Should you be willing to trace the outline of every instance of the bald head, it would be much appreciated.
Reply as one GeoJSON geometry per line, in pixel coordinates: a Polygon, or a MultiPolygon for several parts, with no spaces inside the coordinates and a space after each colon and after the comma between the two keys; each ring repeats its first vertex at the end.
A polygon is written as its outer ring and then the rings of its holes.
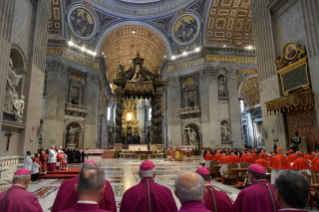
{"type": "Polygon", "coordinates": [[[176,188],[175,193],[176,195],[180,200],[183,205],[184,202],[191,201],[203,201],[205,196],[205,184],[203,178],[198,174],[194,172],[189,171],[179,175],[175,181],[175,186],[176,188]]]}

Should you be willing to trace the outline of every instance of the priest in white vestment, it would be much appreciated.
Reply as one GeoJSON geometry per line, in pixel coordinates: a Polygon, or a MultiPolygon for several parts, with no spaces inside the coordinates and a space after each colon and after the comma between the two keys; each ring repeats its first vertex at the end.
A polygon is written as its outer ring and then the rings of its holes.
{"type": "Polygon", "coordinates": [[[30,155],[31,157],[31,152],[29,151],[27,151],[27,154],[24,160],[24,163],[23,168],[24,168],[30,171],[31,173],[32,167],[32,163],[33,163],[31,158],[30,155]]]}
{"type": "Polygon", "coordinates": [[[49,151],[48,158],[48,171],[54,171],[56,168],[57,156],[56,158],[57,154],[55,150],[55,146],[52,145],[49,151]]]}

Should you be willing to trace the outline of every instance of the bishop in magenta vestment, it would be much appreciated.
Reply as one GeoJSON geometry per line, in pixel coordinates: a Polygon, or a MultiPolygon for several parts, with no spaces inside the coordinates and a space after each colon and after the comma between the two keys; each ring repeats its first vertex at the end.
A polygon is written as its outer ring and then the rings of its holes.
{"type": "Polygon", "coordinates": [[[91,212],[110,212],[105,210],[100,209],[99,205],[97,204],[88,204],[76,203],[72,208],[64,211],[62,212],[86,212],[84,211],[91,212]]]}

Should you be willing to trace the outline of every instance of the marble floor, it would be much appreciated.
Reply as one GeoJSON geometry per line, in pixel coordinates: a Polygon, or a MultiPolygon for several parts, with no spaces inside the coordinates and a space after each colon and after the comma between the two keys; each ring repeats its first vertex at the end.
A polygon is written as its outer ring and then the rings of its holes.
{"type": "MultiPolygon", "coordinates": [[[[106,179],[109,180],[112,186],[118,208],[119,208],[124,191],[140,182],[138,174],[139,166],[141,161],[137,160],[119,159],[104,159],[97,161],[99,167],[105,170],[106,179]]],[[[200,157],[195,158],[181,162],[159,160],[152,160],[156,166],[157,175],[154,181],[169,188],[173,191],[175,188],[174,183],[177,176],[181,173],[187,171],[196,171],[197,168],[200,167],[199,163],[203,161],[200,157]]],[[[35,193],[38,197],[40,203],[44,211],[50,211],[61,183],[65,180],[61,179],[46,179],[31,183],[28,188],[28,191],[35,193]]],[[[220,183],[213,180],[211,184],[217,189],[227,194],[233,201],[241,190],[220,183]]],[[[0,181],[0,193],[10,186],[11,177],[9,177],[0,181]]],[[[180,204],[177,198],[173,195],[179,209],[180,204]]],[[[74,165],[71,166],[80,166],[80,164],[74,165]]]]}

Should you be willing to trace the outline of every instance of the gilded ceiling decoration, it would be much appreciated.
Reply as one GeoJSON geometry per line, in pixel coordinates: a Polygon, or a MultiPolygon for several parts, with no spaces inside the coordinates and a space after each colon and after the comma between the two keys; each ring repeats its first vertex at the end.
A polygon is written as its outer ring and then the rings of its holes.
{"type": "Polygon", "coordinates": [[[206,45],[220,45],[233,46],[244,47],[250,45],[254,45],[254,38],[252,26],[252,16],[250,6],[250,0],[213,0],[209,14],[206,32],[206,45]]]}
{"type": "Polygon", "coordinates": [[[60,37],[62,36],[62,18],[61,9],[60,0],[51,0],[50,18],[49,21],[49,36],[60,37]]]}
{"type": "Polygon", "coordinates": [[[144,65],[148,70],[153,71],[159,66],[160,66],[164,58],[168,54],[165,43],[158,34],[151,30],[146,27],[134,25],[126,25],[118,28],[114,30],[106,36],[102,44],[100,51],[101,55],[105,54],[106,58],[107,70],[111,83],[116,76],[118,69],[119,64],[125,67],[122,69],[126,70],[132,65],[131,60],[136,57],[136,53],[140,51],[140,57],[145,59],[144,65]]]}
{"type": "Polygon", "coordinates": [[[242,86],[240,94],[246,101],[246,102],[250,108],[253,108],[255,105],[260,104],[260,96],[259,92],[258,79],[257,77],[253,77],[244,82],[243,86],[242,86]]]}

